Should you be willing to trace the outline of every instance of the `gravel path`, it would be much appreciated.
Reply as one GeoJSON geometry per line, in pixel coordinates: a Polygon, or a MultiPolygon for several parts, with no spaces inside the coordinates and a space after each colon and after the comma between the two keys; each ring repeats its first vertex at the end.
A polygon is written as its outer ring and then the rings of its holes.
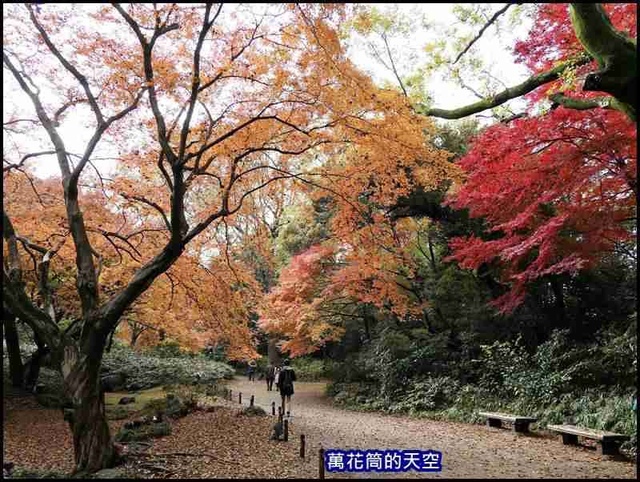
{"type": "MultiPolygon", "coordinates": [[[[635,478],[635,463],[601,456],[589,447],[563,446],[558,438],[534,432],[528,435],[516,434],[509,430],[476,425],[349,411],[333,406],[331,400],[324,395],[324,383],[297,382],[293,396],[290,425],[293,434],[305,433],[308,452],[316,458],[319,447],[339,449],[433,449],[443,452],[442,473],[422,473],[411,471],[397,474],[368,472],[357,474],[326,473],[328,478],[350,477],[355,478],[399,477],[406,478],[437,477],[459,478],[635,478]]],[[[239,377],[228,384],[237,402],[238,391],[243,393],[243,405],[247,404],[251,395],[255,395],[255,403],[271,414],[271,402],[276,401],[276,409],[281,400],[277,391],[268,392],[264,381],[249,382],[245,377],[239,377]]]]}

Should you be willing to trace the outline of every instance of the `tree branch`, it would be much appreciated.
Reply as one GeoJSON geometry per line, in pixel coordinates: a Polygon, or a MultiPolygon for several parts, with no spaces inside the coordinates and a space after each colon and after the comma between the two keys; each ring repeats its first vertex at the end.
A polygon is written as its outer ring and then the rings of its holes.
{"type": "Polygon", "coordinates": [[[615,29],[603,8],[600,4],[589,4],[575,3],[570,5],[569,12],[572,24],[577,37],[584,48],[597,62],[600,70],[586,76],[583,86],[584,91],[599,91],[606,92],[614,96],[620,103],[618,109],[625,113],[631,120],[635,121],[637,106],[637,48],[636,43],[621,32],[615,29]]]}
{"type": "Polygon", "coordinates": [[[83,88],[87,97],[87,99],[96,118],[97,124],[100,125],[104,123],[104,117],[97,103],[96,99],[91,91],[86,78],[70,63],[64,57],[51,41],[48,35],[35,16],[31,4],[27,4],[26,7],[29,12],[30,18],[48,48],[69,72],[76,78],[83,88]]]}
{"type": "Polygon", "coordinates": [[[496,12],[494,14],[486,23],[480,30],[478,33],[465,48],[462,52],[460,52],[452,64],[456,64],[460,59],[473,45],[476,41],[480,39],[486,29],[496,21],[498,17],[506,12],[512,5],[516,5],[522,2],[517,2],[512,4],[508,4],[504,7],[496,12]]]}
{"type": "Polygon", "coordinates": [[[579,99],[566,96],[561,93],[555,93],[548,97],[554,104],[563,106],[564,107],[577,110],[586,110],[595,108],[599,108],[617,110],[626,113],[625,109],[617,99],[613,97],[601,97],[589,99],[579,99]]]}
{"type": "Polygon", "coordinates": [[[566,69],[576,66],[584,65],[591,61],[591,57],[584,55],[574,60],[564,62],[550,70],[533,76],[521,83],[513,87],[507,89],[493,96],[463,107],[449,110],[436,108],[425,108],[423,105],[421,112],[423,115],[449,119],[459,119],[489,109],[493,108],[510,100],[526,94],[547,83],[557,80],[566,69]]]}
{"type": "Polygon", "coordinates": [[[135,200],[141,202],[150,206],[157,210],[161,215],[168,230],[171,231],[171,225],[164,211],[158,204],[154,202],[149,200],[142,196],[130,196],[123,192],[119,194],[124,198],[128,200],[135,200]]]}

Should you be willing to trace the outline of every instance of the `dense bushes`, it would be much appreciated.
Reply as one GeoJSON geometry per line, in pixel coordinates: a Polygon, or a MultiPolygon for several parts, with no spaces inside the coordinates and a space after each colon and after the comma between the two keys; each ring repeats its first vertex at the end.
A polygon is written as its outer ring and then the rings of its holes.
{"type": "MultiPolygon", "coordinates": [[[[437,356],[442,347],[442,340],[436,337],[418,350],[412,349],[408,338],[390,337],[383,343],[374,341],[367,350],[350,355],[351,363],[334,364],[334,382],[326,388],[337,404],[364,410],[380,410],[391,413],[407,413],[434,418],[470,422],[481,422],[478,411],[493,410],[537,416],[541,426],[563,422],[570,415],[578,425],[595,429],[608,430],[630,435],[633,439],[622,447],[635,453],[636,448],[637,418],[630,405],[636,389],[631,377],[635,377],[636,335],[634,323],[622,336],[602,332],[594,344],[577,344],[570,339],[568,330],[554,330],[548,339],[532,353],[527,350],[519,338],[483,346],[478,357],[465,362],[471,372],[469,376],[475,383],[461,383],[458,377],[438,374],[443,367],[417,374],[414,366],[435,366],[420,359],[426,353],[437,356]],[[356,363],[364,370],[354,370],[352,363],[356,363]]],[[[457,367],[452,367],[451,373],[457,374],[457,367]]]]}
{"type": "Polygon", "coordinates": [[[104,375],[108,374],[121,373],[125,376],[125,383],[123,388],[129,391],[141,390],[158,386],[173,384],[185,384],[198,383],[211,384],[222,378],[231,378],[233,374],[232,368],[223,363],[212,361],[201,355],[185,356],[171,356],[167,353],[162,353],[162,356],[154,356],[153,352],[147,353],[139,353],[124,347],[114,347],[111,352],[105,354],[102,365],[102,371],[104,375]]]}
{"type": "MultiPolygon", "coordinates": [[[[211,360],[203,355],[188,355],[172,356],[177,353],[173,347],[166,347],[139,353],[122,346],[114,346],[111,351],[104,356],[101,369],[102,386],[105,391],[136,391],[160,386],[182,384],[187,385],[195,383],[210,386],[223,378],[231,378],[234,372],[229,365],[211,360]]],[[[44,407],[57,408],[64,406],[63,383],[62,375],[58,371],[42,366],[37,384],[37,399],[44,407]]],[[[4,379],[8,381],[8,362],[3,358],[4,379]]]]}
{"type": "Polygon", "coordinates": [[[316,381],[328,378],[328,372],[323,361],[321,360],[308,357],[301,357],[299,358],[294,358],[291,363],[292,368],[295,370],[297,380],[302,381],[316,381]]]}

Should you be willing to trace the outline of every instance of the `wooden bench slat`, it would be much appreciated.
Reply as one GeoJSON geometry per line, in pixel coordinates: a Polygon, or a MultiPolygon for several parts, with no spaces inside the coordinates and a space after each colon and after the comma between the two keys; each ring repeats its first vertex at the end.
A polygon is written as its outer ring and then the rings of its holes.
{"type": "Polygon", "coordinates": [[[616,439],[623,440],[628,440],[630,436],[616,433],[579,427],[574,425],[548,425],[547,429],[558,432],[570,434],[598,440],[603,440],[605,439],[610,440],[616,439]]]}
{"type": "Polygon", "coordinates": [[[525,416],[514,415],[502,413],[494,412],[478,412],[480,416],[488,418],[498,419],[507,421],[516,422],[536,422],[537,418],[533,417],[525,416]]]}

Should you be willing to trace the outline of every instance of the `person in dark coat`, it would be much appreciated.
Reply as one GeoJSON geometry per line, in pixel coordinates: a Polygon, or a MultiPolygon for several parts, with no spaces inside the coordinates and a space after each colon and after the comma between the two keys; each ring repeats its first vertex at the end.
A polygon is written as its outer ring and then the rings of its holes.
{"type": "MultiPolygon", "coordinates": [[[[296,381],[296,375],[294,370],[289,365],[289,360],[285,360],[283,363],[283,367],[279,374],[278,381],[278,385],[282,401],[282,412],[285,413],[285,407],[286,407],[285,398],[288,403],[290,409],[291,397],[294,393],[294,381],[296,381]]],[[[286,412],[289,416],[290,410],[286,412]]]]}
{"type": "Polygon", "coordinates": [[[248,366],[247,373],[249,381],[255,381],[255,373],[257,366],[257,365],[256,361],[252,359],[252,360],[249,361],[248,366]]]}
{"type": "Polygon", "coordinates": [[[268,391],[272,391],[273,389],[273,385],[275,377],[275,366],[270,363],[269,363],[266,368],[265,373],[265,377],[267,385],[267,389],[268,391]]]}

